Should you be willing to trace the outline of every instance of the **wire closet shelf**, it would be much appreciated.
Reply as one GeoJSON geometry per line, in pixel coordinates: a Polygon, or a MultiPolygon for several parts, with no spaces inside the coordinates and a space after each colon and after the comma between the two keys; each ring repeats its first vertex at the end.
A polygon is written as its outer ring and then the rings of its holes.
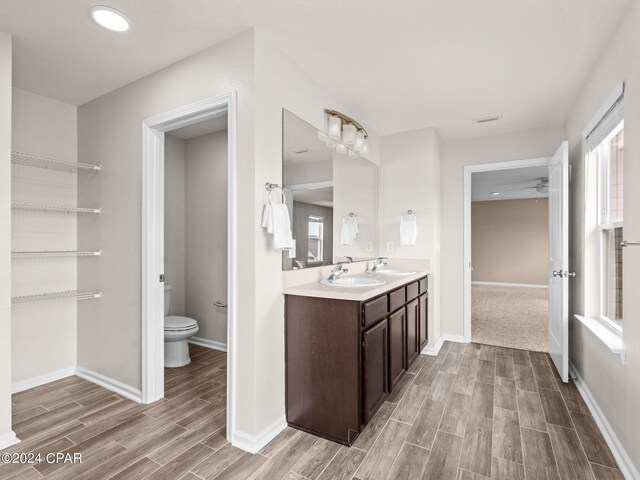
{"type": "Polygon", "coordinates": [[[48,170],[52,170],[70,173],[76,173],[79,171],[101,171],[101,165],[97,165],[67,161],[55,158],[15,151],[11,151],[11,162],[15,165],[20,165],[48,170]]]}
{"type": "Polygon", "coordinates": [[[81,257],[100,256],[102,251],[73,251],[67,250],[53,251],[49,251],[46,250],[42,251],[16,251],[12,252],[12,258],[19,258],[42,257],[81,257]]]}
{"type": "Polygon", "coordinates": [[[37,204],[12,203],[12,209],[24,210],[39,211],[46,212],[69,213],[86,213],[97,214],[101,213],[101,208],[86,208],[55,205],[37,204]]]}
{"type": "Polygon", "coordinates": [[[68,290],[70,291],[56,292],[22,296],[12,297],[11,302],[14,306],[37,303],[40,303],[52,301],[69,299],[78,300],[83,300],[99,298],[101,297],[101,292],[82,292],[74,290],[68,290]]]}

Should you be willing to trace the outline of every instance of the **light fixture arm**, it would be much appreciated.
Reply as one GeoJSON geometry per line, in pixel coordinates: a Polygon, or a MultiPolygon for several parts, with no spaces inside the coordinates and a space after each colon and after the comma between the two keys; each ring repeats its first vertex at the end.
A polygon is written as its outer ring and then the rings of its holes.
{"type": "Polygon", "coordinates": [[[364,138],[366,139],[368,138],[368,134],[365,128],[355,120],[348,116],[338,111],[331,109],[325,109],[324,111],[326,114],[340,118],[343,124],[351,124],[356,127],[356,129],[364,134],[364,138]]]}

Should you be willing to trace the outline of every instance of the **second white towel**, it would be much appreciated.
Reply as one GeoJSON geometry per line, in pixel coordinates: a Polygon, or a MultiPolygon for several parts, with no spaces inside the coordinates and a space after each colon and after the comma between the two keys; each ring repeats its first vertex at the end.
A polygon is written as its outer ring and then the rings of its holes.
{"type": "Polygon", "coordinates": [[[343,219],[343,222],[341,232],[341,245],[352,245],[356,237],[359,232],[359,228],[355,219],[343,219]]]}
{"type": "Polygon", "coordinates": [[[417,236],[417,219],[413,216],[406,218],[403,215],[400,220],[400,241],[401,245],[415,245],[417,236]]]}

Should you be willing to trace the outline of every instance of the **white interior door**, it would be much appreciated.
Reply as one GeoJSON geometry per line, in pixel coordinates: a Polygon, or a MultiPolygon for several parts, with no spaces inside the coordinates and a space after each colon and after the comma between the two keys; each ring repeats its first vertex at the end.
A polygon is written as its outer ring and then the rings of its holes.
{"type": "Polygon", "coordinates": [[[549,353],[563,381],[568,382],[568,281],[569,277],[568,266],[568,195],[569,191],[568,142],[564,141],[549,162],[549,219],[550,249],[549,270],[550,274],[549,289],[549,353]]]}

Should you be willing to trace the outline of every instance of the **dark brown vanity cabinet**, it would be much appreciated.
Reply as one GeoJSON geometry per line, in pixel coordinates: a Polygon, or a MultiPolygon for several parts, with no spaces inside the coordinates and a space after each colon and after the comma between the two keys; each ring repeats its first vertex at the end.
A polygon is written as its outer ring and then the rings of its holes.
{"type": "Polygon", "coordinates": [[[428,277],[423,277],[363,302],[293,295],[285,295],[286,412],[289,425],[350,446],[396,386],[427,341],[428,277]]]}
{"type": "Polygon", "coordinates": [[[389,324],[386,319],[363,332],[362,337],[363,380],[364,422],[366,424],[379,408],[387,397],[390,390],[389,387],[388,369],[389,361],[389,324]]]}
{"type": "Polygon", "coordinates": [[[407,366],[406,343],[406,339],[407,317],[405,308],[402,308],[389,316],[388,321],[390,334],[389,347],[389,368],[390,390],[393,390],[406,371],[407,366]]]}

